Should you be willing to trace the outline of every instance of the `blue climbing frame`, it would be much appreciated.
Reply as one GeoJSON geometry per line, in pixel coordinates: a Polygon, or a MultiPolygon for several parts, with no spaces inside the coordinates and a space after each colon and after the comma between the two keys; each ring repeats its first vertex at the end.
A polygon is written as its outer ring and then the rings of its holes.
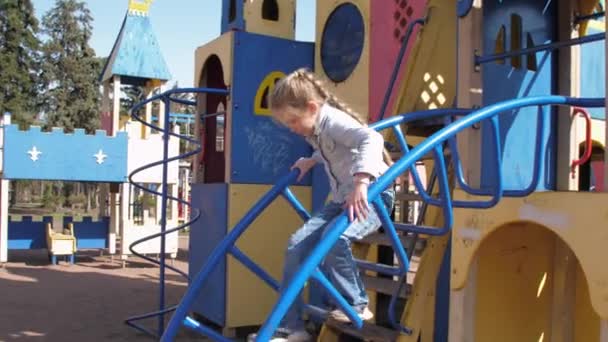
{"type": "MultiPolygon", "coordinates": [[[[401,266],[392,270],[398,274],[405,274],[409,267],[409,260],[397,235],[397,230],[433,235],[442,235],[449,232],[453,224],[453,207],[480,208],[490,208],[500,201],[503,196],[512,197],[526,196],[533,192],[539,177],[540,144],[536,144],[533,177],[530,185],[525,188],[506,191],[502,188],[501,159],[494,160],[496,182],[492,188],[474,189],[465,183],[457,150],[456,135],[463,130],[485,120],[490,120],[493,134],[494,149],[500,150],[497,115],[512,114],[518,109],[526,107],[538,107],[539,111],[545,110],[547,106],[560,105],[586,107],[604,107],[604,98],[575,98],[560,96],[541,96],[506,101],[491,105],[471,113],[464,109],[442,109],[404,114],[381,121],[370,126],[377,130],[392,128],[405,154],[369,188],[368,198],[378,212],[384,228],[390,237],[401,266]],[[393,224],[386,209],[380,199],[380,193],[408,169],[413,175],[417,189],[426,203],[443,209],[444,226],[440,228],[401,224],[393,224]],[[400,126],[416,121],[442,117],[447,125],[410,151],[400,126]],[[415,163],[429,152],[433,152],[439,185],[439,197],[431,197],[425,190],[415,169],[415,163]],[[442,150],[447,143],[451,149],[453,165],[456,173],[456,181],[463,190],[474,195],[491,196],[487,201],[452,201],[450,194],[446,161],[442,150]],[[463,117],[452,122],[457,115],[463,117]]],[[[215,249],[194,279],[181,301],[162,336],[161,341],[172,341],[182,325],[208,336],[217,341],[231,341],[214,330],[186,316],[207,277],[225,255],[231,254],[277,291],[280,285],[261,268],[243,254],[235,245],[240,236],[263,210],[282,193],[304,220],[309,216],[287,187],[295,181],[298,171],[293,171],[278,181],[245,215],[215,249]]],[[[348,304],[317,268],[320,263],[348,226],[348,218],[343,212],[329,229],[324,238],[311,252],[291,281],[281,291],[279,299],[259,331],[255,341],[268,341],[292,303],[310,278],[315,279],[329,292],[357,328],[362,328],[362,321],[348,304]]],[[[545,125],[539,114],[539,131],[545,125]]],[[[407,333],[408,329],[402,326],[402,331],[407,333]]]]}

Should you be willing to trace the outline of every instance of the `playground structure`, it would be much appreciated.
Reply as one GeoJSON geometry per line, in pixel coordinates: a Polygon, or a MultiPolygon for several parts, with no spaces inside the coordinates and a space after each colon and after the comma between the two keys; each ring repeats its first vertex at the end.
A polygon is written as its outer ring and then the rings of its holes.
{"type": "MultiPolygon", "coordinates": [[[[78,131],[69,136],[60,132],[18,131],[4,116],[0,225],[0,261],[6,261],[6,242],[28,248],[45,240],[14,237],[6,214],[7,182],[12,179],[53,179],[109,182],[109,204],[105,243],[111,251],[118,235],[124,257],[134,248],[142,254],[161,254],[161,297],[158,311],[129,319],[128,324],[170,342],[182,325],[222,342],[245,326],[261,326],[256,341],[267,341],[297,293],[308,284],[309,313],[313,319],[326,314],[320,304],[328,292],[340,304],[345,304],[316,267],[347,225],[343,214],[282,293],[277,293],[283,253],[289,234],[327,199],[327,183],[321,167],[294,185],[296,173],[288,170],[294,160],[311,152],[301,139],[270,122],[265,97],[278,77],[304,65],[326,80],[332,90],[383,132],[397,163],[370,188],[369,200],[383,215],[383,230],[354,245],[377,319],[364,324],[346,307],[352,326],[326,321],[319,332],[318,341],[337,341],[344,335],[372,341],[608,341],[608,273],[605,268],[606,217],[599,208],[605,199],[606,94],[604,2],[595,0],[525,1],[487,1],[400,0],[386,4],[368,0],[317,2],[315,43],[294,42],[295,1],[268,0],[241,1],[223,0],[221,36],[195,50],[195,88],[163,91],[162,85],[169,77],[159,52],[142,44],[141,36],[150,33],[146,3],[133,1],[102,77],[104,84],[104,132],[89,137],[78,131]],[[177,229],[190,227],[189,289],[178,307],[164,307],[165,254],[172,254],[177,229]],[[196,93],[195,108],[195,140],[200,148],[178,157],[176,131],[170,128],[169,104],[178,92],[196,93]],[[132,117],[120,121],[118,100],[121,84],[146,85],[147,100],[133,107],[132,117]],[[156,217],[144,216],[144,226],[136,226],[130,203],[143,190],[158,195],[156,217]],[[191,204],[177,198],[178,160],[192,156],[191,204]],[[406,180],[398,197],[398,213],[388,213],[377,200],[380,190],[402,176],[406,180]],[[177,203],[192,208],[190,222],[177,225],[177,203]],[[81,155],[44,149],[40,146],[83,146],[81,155]],[[153,317],[159,318],[156,332],[137,326],[132,322],[153,317]],[[156,127],[151,126],[153,101],[160,102],[156,127]],[[52,153],[62,157],[57,163],[45,164],[52,153]],[[419,214],[408,218],[408,207],[419,214]],[[173,314],[166,327],[164,315],[173,314]],[[140,60],[127,58],[136,55],[147,57],[140,60]]],[[[38,224],[26,217],[19,224],[44,232],[47,219],[38,224]]],[[[83,220],[81,227],[91,226],[92,220],[83,220]]],[[[79,228],[73,223],[78,245],[79,228]]]]}
{"type": "MultiPolygon", "coordinates": [[[[207,117],[199,130],[203,154],[192,189],[193,207],[201,210],[201,216],[192,223],[191,245],[203,248],[190,256],[190,287],[165,329],[157,333],[170,342],[181,325],[223,342],[238,326],[261,325],[256,341],[268,340],[298,292],[308,285],[309,311],[312,318],[325,315],[322,307],[316,306],[323,291],[341,306],[353,322],[350,326],[327,321],[319,332],[319,341],[337,341],[342,334],[373,341],[484,341],[543,340],[605,341],[608,337],[608,317],[604,300],[608,275],[602,266],[605,216],[595,208],[603,199],[605,128],[605,33],[603,1],[530,2],[526,1],[397,1],[380,9],[372,0],[317,2],[317,37],[309,61],[296,66],[314,65],[314,72],[326,80],[332,91],[361,113],[368,113],[375,129],[388,129],[386,136],[397,163],[370,188],[369,199],[383,215],[383,234],[362,242],[364,254],[359,263],[365,279],[382,279],[381,273],[401,281],[391,281],[394,294],[388,306],[381,301],[382,289],[366,283],[376,311],[377,322],[363,324],[316,267],[347,225],[344,214],[310,255],[292,281],[277,294],[283,248],[289,232],[326,199],[326,184],[320,171],[314,170],[310,183],[292,184],[296,174],[279,169],[285,176],[268,179],[250,147],[255,146],[272,159],[278,153],[265,144],[243,144],[241,131],[261,123],[267,113],[259,96],[239,97],[244,92],[266,94],[274,79],[296,68],[274,62],[276,54],[291,62],[290,53],[302,43],[293,41],[288,49],[280,39],[291,38],[280,24],[293,18],[290,2],[265,1],[223,1],[222,36],[196,50],[195,76],[199,87],[226,89],[231,93],[226,97],[199,94],[197,101],[201,113],[222,112],[222,121],[207,117]],[[418,193],[401,195],[402,201],[422,201],[422,219],[415,222],[395,222],[377,200],[380,190],[407,172],[418,193]],[[403,311],[395,309],[415,250],[412,239],[425,241],[403,311]],[[252,190],[261,183],[273,183],[254,195],[259,200],[239,201],[240,189],[252,190]],[[265,63],[256,63],[257,52],[246,53],[249,45],[264,47],[265,63]],[[392,247],[390,262],[382,261],[381,241],[392,247]],[[294,198],[293,193],[311,185],[313,195],[294,198]],[[253,171],[245,177],[238,169],[244,159],[253,171]],[[422,184],[420,165],[424,165],[430,184],[422,184]],[[274,199],[281,194],[295,210],[285,210],[285,201],[274,199]],[[393,61],[392,69],[378,60],[379,56],[393,61]],[[389,324],[380,320],[388,309],[389,324]],[[257,254],[262,245],[266,255],[257,254]],[[243,55],[254,57],[242,62],[243,55]],[[256,64],[255,71],[245,65],[256,64]]],[[[287,155],[288,164],[303,154],[287,155]]],[[[274,141],[287,141],[275,132],[274,141]]]]}

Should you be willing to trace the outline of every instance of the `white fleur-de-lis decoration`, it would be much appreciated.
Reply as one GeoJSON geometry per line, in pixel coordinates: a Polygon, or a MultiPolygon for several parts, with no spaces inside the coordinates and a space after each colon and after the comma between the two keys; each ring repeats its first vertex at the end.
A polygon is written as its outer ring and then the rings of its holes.
{"type": "Polygon", "coordinates": [[[30,159],[35,162],[39,159],[39,155],[43,153],[42,152],[38,150],[36,146],[33,146],[32,149],[27,152],[30,156],[30,159]]]}
{"type": "Polygon", "coordinates": [[[107,156],[106,153],[105,155],[101,149],[93,156],[96,158],[96,162],[99,164],[102,164],[107,156]]]}

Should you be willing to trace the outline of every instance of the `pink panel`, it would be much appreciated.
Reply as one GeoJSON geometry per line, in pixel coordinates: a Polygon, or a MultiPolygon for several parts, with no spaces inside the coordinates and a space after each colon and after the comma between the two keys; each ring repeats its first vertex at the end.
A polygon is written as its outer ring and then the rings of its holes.
{"type": "MultiPolygon", "coordinates": [[[[382,104],[399,51],[410,22],[424,16],[426,7],[426,0],[407,0],[379,1],[371,1],[371,24],[366,26],[371,28],[370,74],[369,87],[370,91],[369,100],[370,122],[377,121],[382,104]]],[[[419,25],[411,35],[398,78],[394,86],[387,110],[384,117],[392,116],[391,110],[399,88],[401,73],[408,61],[408,57],[416,39],[419,25]]]]}
{"type": "Polygon", "coordinates": [[[113,122],[111,112],[102,112],[101,115],[101,129],[102,129],[106,130],[107,134],[108,135],[112,135],[112,128],[113,122]]]}

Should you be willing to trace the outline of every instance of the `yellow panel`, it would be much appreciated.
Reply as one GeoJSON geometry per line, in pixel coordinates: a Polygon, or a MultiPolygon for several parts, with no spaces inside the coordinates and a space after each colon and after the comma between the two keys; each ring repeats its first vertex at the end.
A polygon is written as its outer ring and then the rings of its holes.
{"type": "MultiPolygon", "coordinates": [[[[580,263],[586,277],[589,288],[590,298],[593,308],[602,319],[608,319],[608,270],[605,266],[605,262],[608,258],[608,228],[608,216],[600,204],[608,202],[608,193],[560,192],[539,192],[525,198],[503,198],[499,204],[493,208],[485,210],[463,209],[455,210],[452,259],[452,289],[456,290],[464,287],[471,262],[482,243],[491,234],[506,223],[521,221],[534,222],[549,229],[558,236],[570,247],[580,263]]],[[[454,199],[467,200],[481,200],[456,189],[454,199]]],[[[526,241],[526,234],[534,234],[521,229],[521,241],[526,241]]]]}
{"type": "Polygon", "coordinates": [[[600,326],[601,322],[599,317],[592,308],[589,296],[588,285],[579,263],[577,264],[576,271],[576,292],[574,308],[574,341],[600,341],[600,326]]]}
{"type": "MultiPolygon", "coordinates": [[[[228,32],[223,34],[219,37],[197,48],[195,52],[195,65],[194,82],[196,87],[207,87],[207,84],[202,84],[201,79],[204,75],[206,63],[213,55],[219,59],[223,73],[223,80],[228,90],[232,84],[232,72],[234,68],[234,32],[228,32]]],[[[232,134],[227,133],[224,140],[225,162],[225,174],[224,179],[230,179],[229,173],[231,169],[231,160],[232,134]]],[[[232,110],[231,97],[227,95],[225,111],[225,132],[232,132],[232,110]]],[[[206,94],[199,93],[197,96],[197,110],[206,112],[206,94]]],[[[201,122],[197,120],[195,126],[195,131],[199,140],[201,122]]],[[[198,181],[202,180],[202,170],[198,169],[195,172],[195,176],[198,181]]]]}
{"type": "MultiPolygon", "coordinates": [[[[302,225],[302,221],[286,200],[281,197],[275,200],[253,223],[237,242],[238,248],[267,271],[272,276],[280,282],[282,274],[284,254],[289,236],[302,225]]],[[[236,327],[262,324],[277,299],[277,294],[261,280],[233,258],[229,257],[227,263],[227,312],[226,323],[227,327],[236,327]]],[[[229,215],[228,226],[231,230],[235,225],[260,197],[270,189],[271,185],[230,184],[229,189],[229,215]]],[[[290,188],[307,210],[311,209],[311,191],[309,187],[294,186],[290,188]]]]}
{"type": "Polygon", "coordinates": [[[498,342],[525,341],[551,341],[551,325],[553,277],[554,234],[548,230],[531,223],[522,222],[507,225],[492,234],[483,244],[478,252],[478,267],[475,304],[475,341],[494,341],[498,342]]]}
{"type": "Polygon", "coordinates": [[[364,119],[367,120],[369,108],[369,86],[370,72],[369,68],[370,58],[370,39],[369,34],[370,30],[369,26],[370,20],[370,0],[324,0],[316,2],[316,40],[315,57],[316,73],[325,83],[328,89],[341,100],[346,103],[364,119]],[[344,3],[351,3],[357,6],[366,24],[363,50],[359,62],[351,74],[345,81],[338,83],[333,82],[325,73],[322,66],[320,52],[322,37],[326,21],[335,8],[344,3]]]}
{"type": "Polygon", "coordinates": [[[393,113],[404,113],[419,110],[447,107],[451,107],[455,96],[456,80],[456,33],[455,29],[457,17],[456,12],[456,7],[452,1],[438,0],[429,0],[427,15],[430,19],[421,30],[407,63],[400,89],[393,113]]]}
{"type": "Polygon", "coordinates": [[[234,32],[228,32],[202,46],[198,47],[195,52],[195,64],[194,83],[198,85],[206,62],[211,56],[216,55],[221,62],[224,75],[224,82],[229,87],[232,82],[233,56],[234,36],[234,32]]]}
{"type": "MultiPolygon", "coordinates": [[[[412,289],[412,293],[409,297],[403,314],[401,318],[401,324],[411,329],[413,333],[410,335],[401,334],[398,339],[399,342],[425,342],[434,340],[434,319],[437,277],[438,276],[443,258],[450,235],[447,234],[443,236],[434,236],[428,238],[427,246],[422,254],[412,289]]],[[[439,210],[435,207],[428,207],[425,222],[432,226],[443,226],[443,221],[442,216],[439,210]]]]}
{"type": "MultiPolygon", "coordinates": [[[[577,0],[578,7],[578,11],[577,15],[581,16],[588,15],[592,14],[598,6],[599,0],[577,0]]],[[[584,36],[586,32],[589,21],[582,21],[579,26],[579,35],[584,36]]]]}
{"type": "Polygon", "coordinates": [[[594,20],[589,20],[588,23],[588,28],[592,28],[595,30],[600,31],[604,31],[605,33],[606,27],[606,23],[602,21],[594,20]]]}
{"type": "Polygon", "coordinates": [[[150,5],[151,7],[152,0],[145,0],[141,1],[133,0],[129,0],[129,4],[128,7],[129,11],[135,11],[143,14],[147,14],[149,11],[150,5]]]}
{"type": "Polygon", "coordinates": [[[247,32],[249,32],[290,39],[294,39],[295,35],[295,0],[275,0],[278,6],[278,11],[279,15],[277,21],[263,19],[262,14],[262,9],[263,3],[270,0],[258,0],[256,1],[248,1],[244,2],[244,18],[247,32]]]}
{"type": "Polygon", "coordinates": [[[272,71],[266,76],[259,86],[255,96],[254,103],[254,114],[257,115],[271,116],[270,108],[265,108],[261,106],[263,102],[265,93],[271,94],[277,81],[285,76],[284,72],[278,71],[272,71]]]}

